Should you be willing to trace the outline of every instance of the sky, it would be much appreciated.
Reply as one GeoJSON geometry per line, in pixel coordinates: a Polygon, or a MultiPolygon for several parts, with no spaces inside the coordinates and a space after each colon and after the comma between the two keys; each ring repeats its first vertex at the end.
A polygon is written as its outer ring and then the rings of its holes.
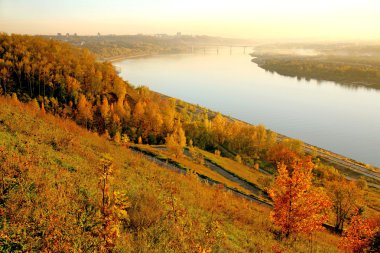
{"type": "Polygon", "coordinates": [[[0,0],[0,31],[9,33],[36,34],[76,33],[80,35],[103,34],[151,34],[162,33],[173,34],[177,32],[184,34],[205,34],[215,36],[238,38],[267,39],[315,39],[338,40],[380,40],[380,0],[258,0],[238,0],[226,1],[188,0],[184,1],[174,0],[29,0],[0,0]]]}

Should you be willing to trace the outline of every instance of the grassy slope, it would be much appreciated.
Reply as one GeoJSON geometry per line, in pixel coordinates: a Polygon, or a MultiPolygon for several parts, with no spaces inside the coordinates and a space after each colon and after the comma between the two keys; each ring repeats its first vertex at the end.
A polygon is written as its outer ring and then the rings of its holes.
{"type": "Polygon", "coordinates": [[[260,172],[243,164],[239,163],[235,161],[224,157],[218,156],[209,152],[198,149],[204,156],[205,158],[223,168],[231,173],[252,183],[262,189],[268,186],[263,182],[271,181],[271,176],[260,172]]]}
{"type": "MultiPolygon", "coordinates": [[[[1,204],[2,218],[0,234],[0,247],[12,243],[16,248],[24,250],[46,250],[55,251],[73,248],[80,249],[100,244],[99,239],[81,228],[77,221],[77,213],[83,211],[84,202],[92,200],[95,206],[101,200],[98,185],[99,176],[96,171],[101,153],[108,153],[113,157],[117,171],[110,190],[126,191],[132,205],[128,210],[130,219],[121,231],[121,236],[116,242],[116,248],[123,252],[137,251],[142,252],[193,252],[200,246],[219,252],[270,252],[273,246],[283,248],[290,252],[307,251],[307,240],[301,239],[292,245],[274,240],[270,223],[268,218],[269,210],[228,193],[216,187],[209,186],[192,177],[179,174],[158,166],[140,155],[135,154],[123,147],[117,146],[105,139],[78,127],[71,121],[58,119],[50,115],[42,115],[34,109],[13,102],[9,99],[0,98],[0,146],[5,148],[6,158],[9,163],[25,162],[27,168],[19,179],[19,186],[34,186],[28,188],[16,187],[7,193],[10,201],[1,204]]],[[[314,247],[318,252],[336,252],[337,237],[324,232],[316,235],[314,247]]]]}
{"type": "Polygon", "coordinates": [[[195,163],[189,158],[185,156],[181,157],[175,157],[169,152],[164,150],[160,150],[148,145],[133,145],[138,149],[143,151],[147,151],[154,156],[159,159],[164,160],[169,160],[173,161],[181,167],[187,170],[189,169],[195,172],[199,175],[204,176],[211,179],[221,183],[229,187],[237,190],[245,194],[251,194],[251,192],[242,187],[237,183],[234,182],[211,170],[207,167],[203,165],[195,163]]]}

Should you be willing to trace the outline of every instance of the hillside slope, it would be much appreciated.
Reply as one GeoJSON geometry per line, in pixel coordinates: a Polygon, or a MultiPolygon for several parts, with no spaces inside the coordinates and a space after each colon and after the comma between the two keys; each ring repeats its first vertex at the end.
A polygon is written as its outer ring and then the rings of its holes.
{"type": "MultiPolygon", "coordinates": [[[[299,239],[298,243],[290,246],[275,240],[268,216],[269,210],[231,194],[218,187],[213,187],[203,183],[193,176],[180,174],[163,168],[115,143],[79,127],[73,121],[60,119],[48,114],[44,114],[35,104],[24,105],[14,99],[0,97],[0,132],[1,186],[2,192],[0,204],[1,217],[0,246],[1,251],[91,251],[110,249],[123,252],[195,252],[201,248],[215,252],[269,252],[274,248],[282,248],[288,251],[304,251],[307,246],[307,240],[299,239]],[[101,170],[104,163],[104,153],[114,165],[113,175],[108,184],[109,212],[106,216],[102,211],[102,188],[99,184],[103,179],[101,170]],[[119,214],[119,210],[127,211],[128,216],[119,214]],[[104,236],[104,229],[112,231],[104,236]],[[120,205],[121,195],[125,205],[120,205]]],[[[336,237],[323,232],[316,235],[316,251],[336,252],[336,237]]]]}

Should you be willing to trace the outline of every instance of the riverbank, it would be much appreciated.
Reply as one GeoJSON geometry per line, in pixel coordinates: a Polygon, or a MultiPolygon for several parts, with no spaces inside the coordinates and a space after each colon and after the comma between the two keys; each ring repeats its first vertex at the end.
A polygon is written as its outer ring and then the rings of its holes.
{"type": "MultiPolygon", "coordinates": [[[[297,137],[305,140],[309,143],[316,143],[325,148],[337,145],[321,145],[322,141],[318,141],[318,137],[314,136],[306,139],[302,128],[304,123],[306,127],[305,131],[311,131],[324,138],[328,136],[342,136],[331,141],[345,143],[354,134],[358,138],[357,132],[362,133],[373,132],[372,127],[365,127],[349,131],[345,131],[346,135],[338,135],[347,124],[351,124],[352,118],[355,118],[355,114],[342,119],[328,131],[329,119],[342,115],[342,110],[334,110],[335,99],[325,101],[324,106],[332,109],[332,113],[328,112],[322,115],[329,115],[322,117],[310,116],[310,111],[319,111],[317,103],[311,103],[311,107],[301,101],[319,101],[318,99],[325,97],[326,92],[336,93],[330,90],[325,85],[322,93],[319,86],[310,87],[311,93],[307,90],[297,93],[302,99],[294,99],[293,94],[275,94],[284,86],[294,90],[298,90],[299,82],[295,80],[275,78],[250,62],[249,56],[245,55],[232,56],[228,54],[212,55],[196,54],[177,58],[172,56],[152,59],[146,58],[134,65],[132,60],[128,65],[116,64],[121,68],[128,68],[128,75],[121,73],[124,78],[132,83],[140,83],[149,84],[150,88],[164,94],[200,104],[217,111],[221,111],[247,122],[256,124],[268,122],[268,126],[280,133],[284,133],[288,136],[297,137]],[[277,102],[268,109],[266,105],[274,96],[278,96],[277,102]],[[224,84],[223,80],[235,81],[235,85],[224,84]],[[159,74],[169,69],[171,74],[163,76],[159,74]],[[239,64],[240,68],[231,68],[230,63],[232,59],[234,66],[239,64]],[[293,123],[298,123],[290,131],[286,131],[293,123]],[[246,94],[257,94],[262,94],[251,100],[252,96],[246,94]],[[231,95],[242,100],[233,102],[231,95]],[[221,83],[225,85],[212,87],[213,83],[221,83]],[[225,98],[223,106],[219,106],[221,98],[225,98]],[[140,66],[145,64],[141,61],[147,61],[146,68],[140,66]],[[274,128],[276,123],[285,125],[274,128]],[[220,78],[224,73],[228,73],[224,79],[220,78]],[[294,107],[298,110],[297,114],[287,112],[294,112],[294,107]],[[208,68],[198,67],[205,65],[206,60],[208,68]],[[254,72],[256,75],[242,75],[254,72]],[[257,76],[260,83],[254,81],[257,76]],[[234,112],[234,105],[239,105],[234,112]],[[291,119],[292,123],[284,122],[291,119]],[[178,64],[178,59],[181,59],[181,64],[178,64]],[[239,83],[246,84],[239,87],[239,83]],[[283,120],[276,120],[279,116],[283,120]],[[315,93],[316,92],[320,95],[310,95],[315,93]],[[156,80],[152,84],[150,80],[156,80]],[[209,78],[199,78],[204,76],[209,78]],[[308,127],[312,125],[318,127],[308,127]]],[[[333,154],[327,150],[341,151],[348,148],[336,149],[331,148],[320,152],[314,152],[337,164],[352,178],[357,178],[370,167],[358,162],[347,162],[352,156],[343,157],[333,154]],[[362,170],[359,174],[353,169],[362,170]]],[[[375,150],[365,141],[366,135],[362,141],[358,141],[355,145],[353,151],[357,149],[362,152],[366,149],[375,150]]],[[[353,98],[360,98],[362,94],[350,92],[347,97],[347,106],[340,105],[340,109],[351,108],[353,98]]],[[[200,106],[199,109],[190,109],[195,113],[204,111],[200,106]]],[[[310,145],[308,150],[316,149],[321,150],[310,145]]],[[[209,112],[209,119],[213,118],[213,113],[209,112]]],[[[357,161],[363,161],[358,154],[357,161]]],[[[361,104],[357,104],[356,109],[360,108],[361,104]]],[[[341,100],[344,105],[346,100],[341,100]]]]}
{"type": "Polygon", "coordinates": [[[312,79],[320,81],[331,81],[346,87],[362,87],[372,89],[380,89],[380,81],[379,83],[380,70],[378,62],[370,63],[357,63],[355,58],[344,58],[344,59],[332,56],[316,56],[310,57],[304,56],[282,55],[269,55],[251,54],[253,57],[252,62],[256,63],[259,67],[267,71],[274,72],[284,76],[293,77],[308,80],[312,79]]]}
{"type": "Polygon", "coordinates": [[[129,55],[120,55],[112,57],[102,58],[98,59],[100,60],[98,61],[107,62],[105,61],[113,63],[121,61],[128,59],[131,59],[143,57],[148,57],[153,56],[158,54],[147,53],[143,53],[145,54],[129,55]]]}
{"type": "MultiPolygon", "coordinates": [[[[374,166],[369,165],[362,162],[356,161],[356,160],[310,144],[303,142],[303,146],[304,152],[318,158],[322,161],[333,166],[341,172],[348,178],[353,179],[351,178],[358,179],[361,177],[365,177],[368,181],[368,185],[375,188],[380,189],[380,169],[374,166]]],[[[227,115],[222,115],[230,120],[237,121],[251,126],[254,125],[244,121],[227,115]]],[[[203,111],[204,107],[187,102],[181,101],[181,103],[196,107],[198,111],[203,111]]],[[[286,139],[294,139],[287,136],[276,132],[279,141],[286,139]]],[[[212,118],[217,114],[217,112],[207,109],[209,117],[212,118]]],[[[170,97],[166,95],[156,92],[158,94],[165,97],[170,97]]]]}

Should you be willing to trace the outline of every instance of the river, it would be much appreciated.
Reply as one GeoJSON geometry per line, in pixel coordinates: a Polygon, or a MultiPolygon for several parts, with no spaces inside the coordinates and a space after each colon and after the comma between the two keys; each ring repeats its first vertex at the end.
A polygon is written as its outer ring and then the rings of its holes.
{"type": "Polygon", "coordinates": [[[268,128],[279,133],[301,140],[308,143],[369,164],[380,167],[380,91],[366,88],[351,88],[331,82],[321,82],[287,77],[265,71],[252,62],[248,51],[252,49],[235,47],[210,48],[189,54],[164,55],[130,59],[114,63],[121,71],[120,76],[134,85],[144,85],[155,91],[192,103],[197,104],[253,124],[263,124],[268,128]]]}

